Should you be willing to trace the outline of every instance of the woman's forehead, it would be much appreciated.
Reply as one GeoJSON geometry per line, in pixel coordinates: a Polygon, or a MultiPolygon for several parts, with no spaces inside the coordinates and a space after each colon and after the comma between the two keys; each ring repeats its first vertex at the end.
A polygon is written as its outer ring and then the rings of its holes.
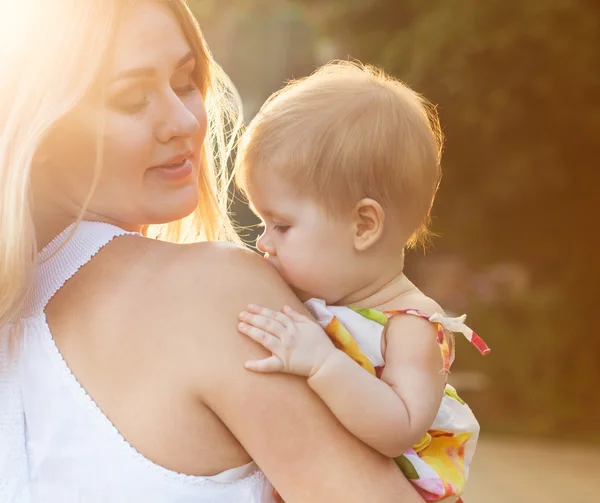
{"type": "Polygon", "coordinates": [[[123,18],[117,31],[113,54],[109,66],[109,77],[112,81],[122,73],[137,69],[171,69],[185,56],[189,53],[190,47],[180,23],[171,9],[166,3],[154,0],[141,0],[129,4],[125,9],[123,18]]]}

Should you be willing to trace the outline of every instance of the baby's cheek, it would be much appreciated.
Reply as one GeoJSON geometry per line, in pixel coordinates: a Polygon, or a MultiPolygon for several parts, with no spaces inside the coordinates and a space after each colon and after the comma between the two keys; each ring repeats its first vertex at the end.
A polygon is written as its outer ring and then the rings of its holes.
{"type": "Polygon", "coordinates": [[[294,272],[295,281],[294,282],[296,287],[305,292],[309,293],[311,297],[325,298],[329,298],[331,294],[331,290],[336,288],[334,284],[330,281],[330,273],[324,263],[315,256],[312,260],[305,261],[302,268],[297,268],[294,272]]]}
{"type": "Polygon", "coordinates": [[[298,288],[304,290],[306,286],[313,283],[314,269],[310,265],[310,261],[304,257],[295,255],[291,255],[283,256],[279,255],[275,260],[275,266],[286,282],[295,288],[298,288]]]}

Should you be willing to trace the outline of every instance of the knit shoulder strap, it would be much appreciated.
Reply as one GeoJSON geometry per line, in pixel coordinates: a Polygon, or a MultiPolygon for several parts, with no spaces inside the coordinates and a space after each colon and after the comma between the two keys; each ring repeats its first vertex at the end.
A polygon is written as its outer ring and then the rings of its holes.
{"type": "Polygon", "coordinates": [[[38,262],[33,290],[27,302],[26,311],[30,314],[36,314],[42,312],[52,298],[69,279],[76,274],[78,270],[91,260],[102,248],[116,237],[124,235],[140,235],[109,224],[98,222],[83,221],[76,224],[72,224],[47,245],[38,255],[38,262]]]}

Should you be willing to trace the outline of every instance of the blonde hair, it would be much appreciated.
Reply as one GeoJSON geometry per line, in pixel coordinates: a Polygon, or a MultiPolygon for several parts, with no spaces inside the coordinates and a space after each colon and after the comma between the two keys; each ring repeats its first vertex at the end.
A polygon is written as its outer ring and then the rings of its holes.
{"type": "MultiPolygon", "coordinates": [[[[31,208],[30,179],[33,158],[45,136],[57,121],[71,110],[98,81],[124,7],[133,0],[21,0],[0,4],[0,97],[0,329],[15,320],[32,283],[36,262],[37,246],[31,208]]],[[[225,74],[214,61],[205,43],[196,20],[183,0],[163,0],[169,5],[180,22],[190,45],[197,58],[197,83],[204,97],[209,118],[208,134],[203,146],[203,166],[199,182],[200,202],[193,214],[179,221],[147,229],[149,235],[176,242],[204,239],[213,240],[226,238],[237,242],[233,226],[227,215],[229,176],[227,166],[230,151],[241,124],[239,97],[225,74]]],[[[96,175],[102,163],[101,131],[99,131],[96,175]]]]}
{"type": "Polygon", "coordinates": [[[440,166],[442,135],[435,108],[424,98],[402,83],[374,67],[352,62],[334,61],[322,67],[308,77],[293,81],[270,97],[248,127],[240,143],[235,170],[235,180],[240,189],[248,196],[252,188],[253,173],[259,169],[277,170],[297,187],[300,193],[308,194],[332,213],[349,210],[362,198],[372,198],[399,218],[404,239],[408,246],[422,243],[428,235],[429,214],[441,175],[440,166]]]}

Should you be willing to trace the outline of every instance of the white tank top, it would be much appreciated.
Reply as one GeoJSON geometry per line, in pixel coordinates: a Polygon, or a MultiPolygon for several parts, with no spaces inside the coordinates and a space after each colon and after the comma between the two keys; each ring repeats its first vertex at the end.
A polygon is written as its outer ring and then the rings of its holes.
{"type": "Polygon", "coordinates": [[[211,477],[192,476],[174,472],[156,464],[144,457],[127,442],[70,371],[54,341],[45,318],[44,309],[55,293],[105,245],[115,237],[131,233],[107,224],[82,221],[73,233],[73,226],[69,227],[40,252],[34,290],[27,303],[22,320],[24,331],[19,356],[10,368],[0,370],[0,502],[68,503],[72,502],[149,503],[273,503],[272,488],[255,463],[232,469],[211,477]]]}

